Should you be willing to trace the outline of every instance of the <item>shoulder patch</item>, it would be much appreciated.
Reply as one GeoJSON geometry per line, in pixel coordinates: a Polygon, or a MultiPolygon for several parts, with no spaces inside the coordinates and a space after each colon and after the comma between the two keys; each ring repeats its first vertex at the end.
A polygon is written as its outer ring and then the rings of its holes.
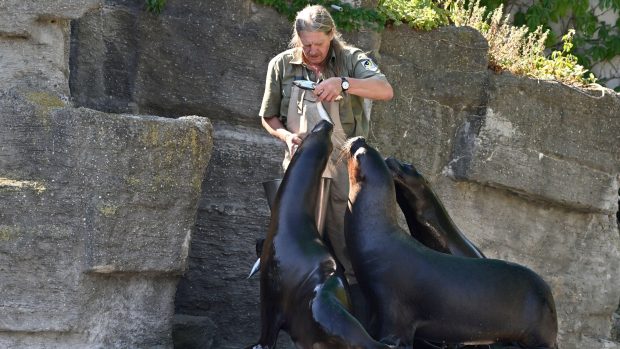
{"type": "Polygon", "coordinates": [[[375,72],[378,70],[378,66],[370,59],[366,59],[362,61],[362,64],[365,69],[369,71],[375,72]]]}

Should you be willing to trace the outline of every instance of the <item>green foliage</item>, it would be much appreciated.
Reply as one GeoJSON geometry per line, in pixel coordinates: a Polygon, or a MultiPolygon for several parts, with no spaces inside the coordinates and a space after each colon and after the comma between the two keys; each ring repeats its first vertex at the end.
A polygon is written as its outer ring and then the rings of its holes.
{"type": "Polygon", "coordinates": [[[488,13],[485,7],[480,5],[480,0],[466,5],[465,0],[446,0],[446,6],[449,10],[453,23],[458,26],[470,26],[479,30],[487,40],[489,44],[489,66],[495,70],[507,70],[518,75],[524,75],[539,79],[547,79],[560,81],[572,85],[585,85],[597,81],[592,74],[587,75],[587,70],[578,63],[577,57],[571,54],[574,31],[570,31],[562,39],[563,45],[561,50],[553,51],[550,56],[545,57],[545,43],[548,37],[548,31],[539,26],[532,32],[525,26],[518,27],[510,24],[508,17],[503,15],[503,5],[488,13]]]}
{"type": "Polygon", "coordinates": [[[349,4],[336,0],[317,0],[313,1],[303,0],[255,0],[256,3],[273,7],[279,12],[285,15],[292,21],[300,10],[310,4],[318,4],[330,9],[331,14],[338,28],[343,31],[352,31],[365,28],[379,31],[383,29],[388,21],[396,25],[406,23],[413,28],[429,30],[448,23],[448,16],[445,10],[431,0],[414,0],[410,1],[398,0],[380,0],[376,9],[360,7],[353,7],[349,4]]]}
{"type": "Polygon", "coordinates": [[[542,77],[548,77],[556,79],[560,81],[566,81],[573,84],[592,83],[596,82],[596,80],[592,73],[587,73],[586,69],[578,63],[578,58],[570,53],[573,47],[572,40],[575,34],[575,31],[571,29],[567,34],[562,37],[563,46],[561,51],[553,51],[548,59],[543,58],[539,59],[540,63],[537,67],[542,77]]]}
{"type": "Polygon", "coordinates": [[[146,9],[151,12],[157,14],[161,13],[162,10],[165,5],[166,1],[167,0],[146,0],[146,9]]]}
{"type": "MultiPolygon", "coordinates": [[[[620,53],[620,40],[617,35],[617,27],[597,25],[593,21],[588,0],[539,0],[524,13],[518,13],[514,20],[522,25],[516,26],[511,24],[508,17],[503,15],[503,0],[440,0],[380,0],[376,9],[355,8],[336,0],[320,0],[316,1],[296,0],[255,0],[255,2],[272,7],[292,20],[299,11],[309,4],[319,4],[332,9],[331,13],[339,29],[346,31],[358,30],[362,28],[383,29],[387,23],[398,25],[405,23],[416,29],[429,30],[452,22],[458,26],[470,26],[480,31],[489,43],[489,67],[497,71],[507,70],[519,75],[524,75],[540,79],[553,79],[570,84],[583,85],[595,82],[594,76],[585,69],[582,62],[593,62],[589,57],[612,57],[620,53]],[[557,41],[554,34],[548,30],[548,24],[570,13],[580,17],[584,24],[584,32],[597,35],[604,43],[592,47],[589,55],[584,56],[571,53],[574,44],[586,45],[579,33],[569,32],[562,37],[560,49],[552,52],[549,56],[545,56],[546,44],[557,41]],[[490,5],[489,9],[480,2],[490,5]]],[[[601,8],[620,8],[620,0],[601,0],[601,8]]]]}
{"type": "MultiPolygon", "coordinates": [[[[620,20],[616,23],[611,25],[601,21],[594,15],[605,11],[620,13],[620,0],[600,0],[597,5],[587,0],[536,0],[532,5],[515,14],[514,25],[526,25],[532,33],[539,26],[550,31],[546,43],[546,47],[559,49],[564,44],[558,38],[569,33],[569,30],[574,29],[574,34],[571,34],[575,49],[573,54],[578,58],[579,63],[587,67],[591,67],[602,62],[609,60],[616,56],[620,55],[620,20]],[[555,27],[561,27],[559,32],[552,32],[551,25],[561,23],[555,27]]],[[[482,0],[482,4],[493,10],[507,0],[482,0]]]]}
{"type": "Polygon", "coordinates": [[[406,23],[411,27],[416,29],[429,30],[436,28],[440,26],[449,24],[448,13],[442,8],[430,0],[413,0],[409,1],[397,0],[384,0],[379,2],[378,10],[386,16],[391,21],[396,25],[406,23]]]}
{"type": "Polygon", "coordinates": [[[373,9],[353,7],[349,4],[344,4],[336,0],[320,0],[316,1],[296,0],[255,0],[256,3],[273,7],[279,12],[286,16],[292,21],[298,12],[308,5],[313,4],[321,5],[331,10],[330,12],[338,28],[343,31],[352,31],[366,28],[378,31],[384,28],[386,19],[384,15],[373,9]]]}

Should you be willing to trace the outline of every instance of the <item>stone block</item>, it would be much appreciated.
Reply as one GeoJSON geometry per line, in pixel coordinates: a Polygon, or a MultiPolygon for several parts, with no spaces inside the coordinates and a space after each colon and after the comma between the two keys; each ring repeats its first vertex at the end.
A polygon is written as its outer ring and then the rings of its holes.
{"type": "Polygon", "coordinates": [[[31,27],[32,34],[25,37],[3,37],[0,33],[0,87],[4,92],[15,87],[20,87],[30,90],[52,90],[63,95],[64,100],[69,100],[69,87],[67,83],[68,63],[66,59],[66,51],[68,43],[66,41],[66,29],[69,22],[55,21],[48,20],[46,21],[33,23],[31,27]]]}
{"type": "MultiPolygon", "coordinates": [[[[464,111],[475,114],[481,105],[485,104],[487,92],[484,88],[488,85],[487,56],[488,45],[480,33],[470,28],[445,27],[429,32],[411,30],[404,27],[386,31],[382,34],[380,53],[381,58],[379,66],[394,88],[394,99],[388,104],[401,103],[417,103],[418,99],[432,101],[451,108],[457,113],[464,111]]],[[[380,103],[372,109],[374,114],[388,114],[390,110],[385,111],[386,105],[380,103]]],[[[398,115],[411,115],[407,107],[393,106],[398,115]]]]}
{"type": "Polygon", "coordinates": [[[0,305],[0,344],[7,347],[48,348],[141,347],[170,347],[174,295],[179,276],[186,268],[190,234],[193,229],[203,175],[211,155],[212,131],[208,120],[197,116],[169,119],[147,116],[109,114],[88,109],[67,107],[53,92],[11,90],[0,94],[0,200],[0,283],[3,295],[0,305]]]}
{"type": "Polygon", "coordinates": [[[385,157],[392,156],[407,162],[415,163],[417,167],[425,173],[440,173],[444,165],[450,158],[451,143],[458,124],[458,117],[452,109],[432,100],[422,99],[413,95],[403,98],[399,98],[389,103],[377,102],[373,103],[374,111],[369,139],[385,157]]]}
{"type": "MultiPolygon", "coordinates": [[[[255,240],[266,236],[270,212],[261,182],[281,177],[281,163],[285,146],[261,129],[235,126],[221,122],[214,122],[214,153],[208,168],[198,213],[196,231],[192,240],[189,261],[189,269],[180,281],[176,297],[176,314],[207,317],[213,323],[211,348],[239,348],[252,344],[258,339],[260,331],[260,289],[258,276],[247,279],[248,274],[256,258],[255,249],[255,240]]],[[[191,326],[177,326],[179,333],[190,330],[191,326]]],[[[286,340],[280,340],[278,347],[288,348],[286,340]]]]}
{"type": "Polygon", "coordinates": [[[38,21],[52,21],[73,19],[81,17],[83,13],[100,5],[103,0],[60,0],[38,1],[8,0],[3,0],[0,4],[0,36],[27,37],[31,35],[31,26],[38,21]]]}
{"type": "Polygon", "coordinates": [[[96,7],[102,0],[65,0],[37,1],[5,0],[0,2],[0,89],[7,92],[11,87],[20,86],[27,89],[40,89],[53,90],[63,95],[64,99],[69,100],[69,87],[67,83],[69,72],[68,52],[69,48],[68,33],[70,20],[79,17],[85,12],[96,7]]]}
{"type": "MultiPolygon", "coordinates": [[[[493,188],[470,182],[455,182],[446,177],[440,177],[432,184],[456,224],[489,258],[496,258],[525,265],[539,274],[550,284],[555,299],[559,322],[559,342],[561,348],[578,348],[583,335],[595,338],[608,338],[611,325],[611,316],[616,308],[620,293],[616,281],[620,276],[620,238],[615,217],[605,214],[580,212],[542,202],[535,203],[527,198],[507,190],[493,188]]],[[[603,348],[596,346],[584,346],[580,348],[603,348]]]]}
{"type": "Polygon", "coordinates": [[[383,33],[380,52],[382,57],[388,55],[402,62],[411,63],[420,70],[435,71],[439,66],[443,72],[453,71],[464,72],[471,72],[486,71],[488,63],[488,44],[482,35],[474,29],[469,27],[455,27],[451,26],[441,27],[431,31],[420,31],[412,30],[406,26],[401,26],[390,29],[386,29],[383,33]],[[435,53],[443,52],[439,55],[435,53]]]}
{"type": "Polygon", "coordinates": [[[617,211],[618,173],[620,154],[617,150],[617,142],[620,129],[620,98],[613,93],[597,97],[552,83],[499,75],[490,98],[490,102],[484,116],[476,121],[480,124],[464,123],[461,127],[454,152],[450,168],[454,177],[508,189],[533,198],[551,201],[580,210],[612,214],[617,211]],[[557,103],[557,100],[579,100],[575,103],[557,103]],[[532,100],[531,96],[537,96],[538,101],[532,100]]]}
{"type": "Polygon", "coordinates": [[[82,280],[81,287],[82,292],[80,302],[83,313],[88,315],[82,319],[79,327],[85,334],[87,339],[82,345],[86,348],[140,348],[169,349],[173,347],[172,330],[174,310],[173,300],[179,278],[160,275],[156,277],[146,274],[112,274],[110,275],[88,275],[82,280]]]}
{"type": "Polygon", "coordinates": [[[73,23],[72,37],[75,43],[71,52],[71,91],[78,105],[114,112],[153,113],[164,116],[175,116],[192,114],[205,115],[228,122],[247,123],[257,115],[262,97],[267,65],[272,56],[285,49],[290,35],[290,24],[273,10],[248,1],[236,0],[223,3],[203,2],[168,2],[163,12],[156,16],[144,11],[142,7],[127,1],[110,1],[103,11],[93,11],[73,23]]]}

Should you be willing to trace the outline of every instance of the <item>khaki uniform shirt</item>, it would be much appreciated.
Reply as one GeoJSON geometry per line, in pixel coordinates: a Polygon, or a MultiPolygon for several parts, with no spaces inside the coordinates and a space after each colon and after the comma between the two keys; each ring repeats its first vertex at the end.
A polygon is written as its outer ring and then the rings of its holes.
{"type": "MultiPolygon", "coordinates": [[[[308,69],[302,58],[302,48],[293,48],[280,53],[270,61],[268,68],[264,95],[259,115],[263,117],[279,116],[285,125],[291,93],[291,88],[293,80],[308,79],[317,82],[317,78],[312,70],[308,69]]],[[[339,74],[333,70],[324,72],[324,79],[335,76],[349,77],[362,79],[367,78],[373,78],[386,79],[371,59],[359,49],[352,47],[345,47],[343,51],[342,63],[339,69],[339,74]]],[[[369,118],[364,116],[364,98],[344,93],[343,98],[339,103],[339,109],[342,126],[348,137],[359,136],[368,136],[369,128],[369,118]]],[[[335,65],[336,59],[334,53],[330,51],[330,58],[335,65]]]]}

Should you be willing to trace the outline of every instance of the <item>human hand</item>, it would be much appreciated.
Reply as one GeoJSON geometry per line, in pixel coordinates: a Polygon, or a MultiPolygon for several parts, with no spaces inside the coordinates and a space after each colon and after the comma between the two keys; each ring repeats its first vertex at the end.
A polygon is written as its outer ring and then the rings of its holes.
{"type": "Polygon", "coordinates": [[[325,101],[330,102],[337,101],[341,99],[342,85],[341,86],[342,80],[338,77],[331,77],[317,84],[313,92],[316,97],[318,101],[325,101]]]}
{"type": "Polygon", "coordinates": [[[297,133],[290,133],[285,136],[285,142],[287,146],[288,150],[292,157],[300,144],[301,144],[302,140],[297,133]]]}

